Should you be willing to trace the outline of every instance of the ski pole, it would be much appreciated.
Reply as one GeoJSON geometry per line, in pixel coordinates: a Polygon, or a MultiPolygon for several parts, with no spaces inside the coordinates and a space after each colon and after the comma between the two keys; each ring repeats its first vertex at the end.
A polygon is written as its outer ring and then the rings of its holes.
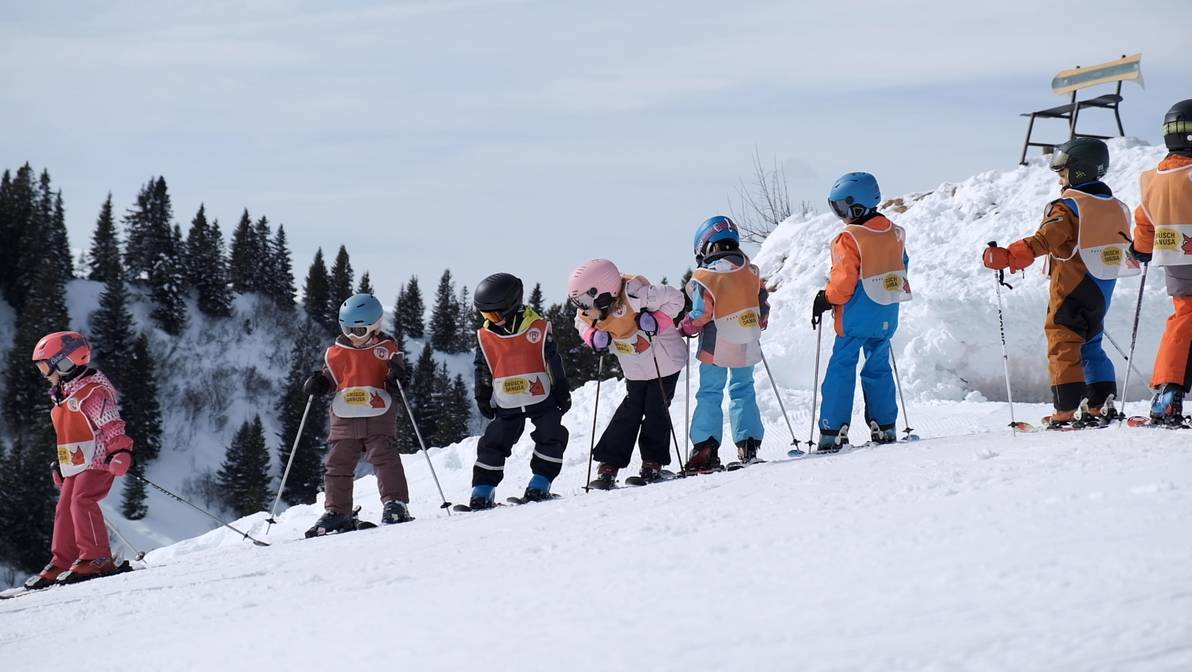
{"type": "Polygon", "coordinates": [[[451,513],[450,507],[451,503],[446,500],[445,496],[425,443],[411,409],[402,384],[400,380],[395,379],[401,399],[429,468],[443,503],[440,508],[446,509],[449,517],[451,513]]]}
{"type": "Polygon", "coordinates": [[[891,345],[890,354],[899,397],[902,407],[905,427],[903,431],[909,441],[913,431],[909,424],[909,418],[907,414],[907,408],[901,384],[900,377],[892,344],[891,345]]]}
{"type": "Polygon", "coordinates": [[[267,535],[273,524],[276,524],[276,517],[277,511],[294,459],[314,397],[314,395],[309,395],[296,433],[279,488],[275,497],[270,516],[267,520],[267,526],[266,533],[267,535]]]}
{"type": "MultiPolygon", "coordinates": [[[[1135,365],[1132,359],[1122,347],[1115,340],[1108,331],[1103,330],[1103,333],[1112,346],[1128,364],[1136,375],[1142,377],[1143,375],[1135,365]]],[[[1124,395],[1124,390],[1121,391],[1124,395]]]]}
{"type": "MultiPolygon", "coordinates": [[[[1140,319],[1141,306],[1147,275],[1149,268],[1149,263],[1143,264],[1136,309],[1134,315],[1129,351],[1128,362],[1132,363],[1135,349],[1140,319]]],[[[1121,414],[1125,416],[1125,409],[1127,402],[1127,391],[1132,367],[1128,367],[1125,376],[1123,385],[1120,391],[1122,399],[1122,407],[1121,414]]],[[[1123,421],[1122,426],[1126,425],[1123,421]]]]}
{"type": "Polygon", "coordinates": [[[674,429],[669,410],[670,399],[666,393],[661,374],[656,350],[653,346],[653,336],[647,333],[647,338],[649,342],[653,361],[656,371],[658,385],[663,402],[667,408],[666,416],[668,425],[672,438],[676,456],[679,461],[680,474],[685,464],[682,462],[683,456],[678,444],[677,435],[674,429]]]}
{"type": "Polygon", "coordinates": [[[204,509],[173,493],[161,486],[140,475],[130,471],[128,474],[161,492],[171,498],[192,508],[225,527],[240,535],[245,539],[250,541],[256,545],[264,547],[270,546],[269,543],[254,538],[247,533],[239,530],[204,509]]]}
{"type": "Polygon", "coordinates": [[[816,416],[818,403],[819,381],[819,372],[821,359],[822,331],[820,323],[818,320],[815,326],[816,334],[816,343],[813,386],[813,401],[809,432],[809,438],[807,442],[809,450],[815,446],[814,437],[814,431],[816,424],[816,416]]]}
{"type": "Polygon", "coordinates": [[[691,454],[690,429],[691,425],[690,414],[690,351],[689,344],[685,341],[685,366],[684,370],[685,392],[684,415],[685,419],[685,445],[686,460],[690,461],[691,454]]]}
{"type": "Polygon", "coordinates": [[[598,366],[596,394],[594,406],[589,455],[587,477],[584,488],[586,494],[590,490],[591,478],[594,450],[596,439],[597,416],[600,398],[600,391],[603,375],[604,353],[598,354],[598,366]]]}
{"type": "Polygon", "coordinates": [[[759,348],[759,352],[766,372],[788,428],[790,434],[792,438],[792,445],[797,447],[799,443],[787,412],[781,395],[772,374],[766,358],[763,351],[759,348]]]}
{"type": "Polygon", "coordinates": [[[133,544],[128,541],[120,531],[119,528],[105,518],[105,524],[110,531],[115,534],[120,541],[130,550],[135,554],[135,560],[142,561],[146,553],[138,550],[133,544]]]}
{"type": "MultiPolygon", "coordinates": [[[[1010,426],[1014,432],[1017,424],[1014,413],[1008,362],[1008,354],[1004,324],[1004,312],[1001,288],[1004,284],[1009,290],[1014,288],[1004,281],[1004,271],[995,269],[994,273],[998,307],[999,332],[1000,331],[1004,373],[1009,408],[1011,419],[1010,426]]],[[[997,247],[996,241],[989,241],[988,247],[997,247]]]]}

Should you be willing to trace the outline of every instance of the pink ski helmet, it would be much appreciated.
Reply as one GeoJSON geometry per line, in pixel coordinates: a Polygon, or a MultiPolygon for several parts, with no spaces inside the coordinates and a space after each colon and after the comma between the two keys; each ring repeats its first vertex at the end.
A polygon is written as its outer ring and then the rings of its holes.
{"type": "Polygon", "coordinates": [[[605,259],[594,259],[582,264],[573,271],[568,282],[568,299],[578,309],[583,310],[595,307],[605,312],[620,293],[622,286],[622,278],[620,272],[613,262],[605,259]]]}
{"type": "Polygon", "coordinates": [[[78,366],[85,366],[90,362],[91,348],[83,335],[74,331],[62,331],[48,334],[40,339],[35,348],[31,359],[35,362],[45,361],[51,369],[66,374],[78,366]]]}

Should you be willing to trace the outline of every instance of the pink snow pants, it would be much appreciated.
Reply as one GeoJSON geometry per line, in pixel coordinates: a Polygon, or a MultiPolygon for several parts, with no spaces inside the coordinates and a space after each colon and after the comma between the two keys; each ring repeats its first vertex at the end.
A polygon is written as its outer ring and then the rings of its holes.
{"type": "Polygon", "coordinates": [[[81,473],[64,479],[56,509],[52,541],[52,565],[61,568],[68,568],[78,559],[91,560],[111,557],[108,535],[103,516],[98,503],[108,495],[115,477],[107,471],[89,469],[81,473]]]}

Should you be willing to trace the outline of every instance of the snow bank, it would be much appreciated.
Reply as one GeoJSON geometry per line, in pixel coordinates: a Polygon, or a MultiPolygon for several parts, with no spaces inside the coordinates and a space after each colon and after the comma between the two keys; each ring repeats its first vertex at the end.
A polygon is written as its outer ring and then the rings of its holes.
{"type": "MultiPolygon", "coordinates": [[[[958,183],[945,183],[928,192],[908,194],[883,203],[883,211],[906,230],[913,300],[903,305],[895,350],[906,393],[914,398],[961,400],[974,393],[988,399],[1005,400],[1005,393],[993,273],[981,265],[981,252],[989,240],[1004,245],[1033,233],[1041,221],[1045,205],[1060,194],[1056,177],[1039,157],[1026,166],[982,173],[958,183]]],[[[773,314],[764,346],[781,384],[804,389],[811,387],[815,341],[809,322],[813,294],[824,286],[830,265],[828,243],[841,226],[831,213],[785,221],[763,245],[756,259],[775,291],[772,296],[773,314]]],[[[1022,275],[1007,278],[1014,291],[1003,290],[1006,307],[1006,331],[1015,399],[1050,400],[1042,325],[1046,311],[1048,282],[1039,260],[1022,275]]],[[[1134,374],[1129,393],[1132,400],[1145,397],[1155,351],[1170,307],[1159,268],[1148,279],[1138,340],[1136,362],[1146,381],[1134,374]]],[[[1139,203],[1139,173],[1156,165],[1166,150],[1131,139],[1110,139],[1111,168],[1104,181],[1132,208],[1139,203]]],[[[1128,348],[1139,277],[1119,281],[1107,321],[1107,332],[1124,350],[1128,348]]],[[[1107,341],[1106,348],[1119,370],[1119,383],[1124,373],[1123,359],[1107,341]]],[[[824,335],[824,358],[830,350],[831,330],[824,335]]]]}

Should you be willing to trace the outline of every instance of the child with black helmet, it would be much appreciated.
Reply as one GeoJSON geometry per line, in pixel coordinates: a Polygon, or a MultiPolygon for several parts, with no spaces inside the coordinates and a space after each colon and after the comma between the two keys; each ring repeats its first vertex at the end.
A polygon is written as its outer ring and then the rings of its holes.
{"type": "Polygon", "coordinates": [[[497,273],[486,278],[475,288],[474,305],[485,320],[479,331],[474,370],[474,393],[479,412],[490,421],[477,445],[477,460],[473,470],[472,491],[469,509],[484,509],[494,507],[496,486],[502,481],[505,462],[524,430],[527,418],[534,423],[532,435],[535,445],[531,465],[532,475],[524,495],[524,500],[539,501],[551,499],[550,484],[560,472],[569,434],[560,421],[571,405],[570,389],[565,371],[551,332],[551,325],[531,307],[523,304],[523,285],[520,279],[508,273],[497,273]]]}
{"type": "Polygon", "coordinates": [[[1117,416],[1112,401],[1118,396],[1114,367],[1102,348],[1103,323],[1117,278],[1137,274],[1140,266],[1129,253],[1130,211],[1101,180],[1109,166],[1109,150],[1103,141],[1094,138],[1076,138],[1056,147],[1049,165],[1059,176],[1061,196],[1047,205],[1043,221],[1036,233],[1004,248],[991,246],[983,251],[983,263],[987,268],[1014,272],[1030,266],[1036,257],[1047,255],[1050,260],[1050,297],[1044,329],[1048,345],[1049,369],[1055,412],[1043,419],[1049,428],[1104,426],[1117,416]]]}
{"type": "Polygon", "coordinates": [[[325,466],[325,513],[305,535],[311,537],[356,529],[357,523],[353,506],[353,486],[355,469],[362,454],[372,464],[383,506],[381,524],[394,524],[412,520],[408,510],[408,486],[399,454],[393,442],[396,429],[396,403],[391,393],[395,391],[405,362],[395,339],[380,331],[384,308],[372,294],[362,293],[350,297],[339,307],[339,322],[342,333],[326,351],[324,367],[310,375],[303,386],[306,394],[317,396],[334,391],[330,408],[329,451],[325,466]]]}

